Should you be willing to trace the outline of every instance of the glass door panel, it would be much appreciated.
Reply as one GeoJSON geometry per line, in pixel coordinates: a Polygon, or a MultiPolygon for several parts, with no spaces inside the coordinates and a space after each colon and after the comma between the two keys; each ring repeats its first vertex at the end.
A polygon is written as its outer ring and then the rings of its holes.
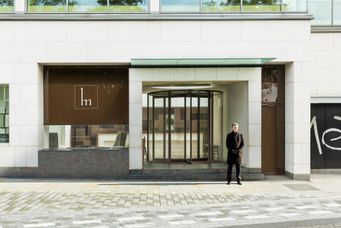
{"type": "Polygon", "coordinates": [[[206,97],[201,97],[200,100],[200,109],[199,107],[200,115],[200,119],[199,123],[200,127],[200,146],[199,150],[200,158],[203,158],[208,159],[209,141],[209,135],[208,110],[209,112],[208,105],[208,98],[206,97]]]}
{"type": "Polygon", "coordinates": [[[184,158],[187,163],[192,163],[192,150],[193,150],[191,142],[192,138],[192,121],[191,117],[192,111],[191,105],[192,107],[192,100],[191,96],[186,96],[185,99],[185,122],[185,141],[186,145],[185,150],[185,156],[184,158]]]}
{"type": "Polygon", "coordinates": [[[166,127],[166,122],[168,105],[167,104],[168,98],[162,98],[164,97],[160,98],[153,98],[155,99],[154,106],[154,116],[153,120],[154,124],[154,137],[153,135],[154,143],[154,159],[158,159],[167,160],[168,158],[168,144],[167,135],[168,135],[166,127]]]}
{"type": "Polygon", "coordinates": [[[172,97],[171,100],[171,113],[170,118],[167,119],[167,123],[169,121],[170,126],[171,138],[171,159],[174,160],[184,160],[184,149],[185,145],[184,136],[184,98],[182,97],[172,97]]]}
{"type": "Polygon", "coordinates": [[[214,94],[213,99],[213,107],[212,105],[213,111],[213,133],[212,131],[213,137],[212,160],[214,162],[218,162],[223,160],[223,127],[222,129],[223,123],[222,124],[223,115],[222,117],[223,109],[223,105],[222,96],[219,94],[214,94]]]}

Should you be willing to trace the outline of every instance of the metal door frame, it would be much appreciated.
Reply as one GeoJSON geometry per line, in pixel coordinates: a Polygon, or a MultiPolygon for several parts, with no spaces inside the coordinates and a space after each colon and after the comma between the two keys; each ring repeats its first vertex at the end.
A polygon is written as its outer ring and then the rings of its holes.
{"type": "MultiPolygon", "coordinates": [[[[193,143],[192,145],[193,137],[192,135],[193,131],[193,98],[198,98],[197,107],[197,159],[200,160],[200,138],[201,126],[200,122],[201,118],[201,98],[207,98],[208,100],[208,113],[207,117],[208,133],[208,153],[207,158],[209,166],[213,161],[214,163],[213,151],[214,118],[214,93],[217,92],[222,95],[223,94],[221,91],[211,90],[202,90],[199,92],[205,92],[203,97],[199,94],[193,96],[193,90],[184,91],[184,123],[184,156],[183,161],[189,163],[187,164],[192,164],[193,160],[193,143]],[[190,118],[189,119],[189,135],[190,139],[189,158],[187,158],[187,100],[188,96],[190,100],[189,113],[190,118]]],[[[173,97],[172,96],[172,91],[158,91],[154,92],[147,93],[147,161],[159,160],[155,158],[155,99],[163,99],[163,157],[161,160],[170,164],[172,163],[172,156],[171,133],[172,135],[171,126],[171,122],[170,120],[172,112],[171,113],[172,107],[171,102],[173,97]],[[157,92],[162,92],[166,93],[166,96],[156,97],[152,94],[157,92]],[[166,140],[168,137],[168,158],[166,158],[166,147],[167,149],[166,140]],[[149,98],[153,99],[152,100],[152,107],[151,114],[149,109],[150,103],[149,98]],[[152,148],[149,146],[150,140],[150,133],[152,133],[152,148]],[[152,151],[152,159],[150,160],[150,154],[149,156],[150,148],[152,151]],[[167,138],[166,133],[169,133],[167,138]],[[150,130],[150,123],[152,128],[150,130]],[[168,128],[166,131],[166,125],[168,128]],[[168,107],[165,105],[168,104],[168,107]],[[166,100],[168,97],[168,101],[166,100]],[[150,122],[151,116],[152,118],[150,122]]]]}

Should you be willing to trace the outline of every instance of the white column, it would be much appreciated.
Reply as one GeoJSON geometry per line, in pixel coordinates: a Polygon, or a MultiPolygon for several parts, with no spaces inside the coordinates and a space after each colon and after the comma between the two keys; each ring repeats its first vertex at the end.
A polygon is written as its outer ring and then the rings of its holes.
{"type": "Polygon", "coordinates": [[[310,105],[309,80],[310,62],[295,62],[286,65],[285,90],[285,161],[285,168],[286,174],[294,179],[301,179],[310,180],[310,105]]]}
{"type": "Polygon", "coordinates": [[[159,1],[161,0],[150,0],[150,10],[151,14],[159,14],[160,8],[160,3],[159,1]]]}
{"type": "Polygon", "coordinates": [[[25,3],[26,5],[26,1],[24,0],[14,0],[15,12],[16,13],[21,14],[25,12],[26,7],[25,3]]]}
{"type": "Polygon", "coordinates": [[[261,171],[261,129],[261,104],[262,106],[261,99],[261,68],[254,68],[253,72],[249,72],[248,91],[248,131],[249,135],[248,142],[248,162],[247,167],[252,170],[261,171]]]}
{"type": "Polygon", "coordinates": [[[142,140],[142,77],[138,77],[138,71],[135,69],[129,69],[129,170],[138,170],[143,168],[143,161],[142,140]]]}

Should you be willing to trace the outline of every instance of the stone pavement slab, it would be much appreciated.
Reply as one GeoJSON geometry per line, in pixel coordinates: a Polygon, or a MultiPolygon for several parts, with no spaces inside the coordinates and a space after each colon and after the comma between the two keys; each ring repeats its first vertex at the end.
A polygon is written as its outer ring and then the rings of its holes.
{"type": "Polygon", "coordinates": [[[234,184],[228,185],[224,182],[141,182],[97,180],[70,180],[0,179],[0,227],[178,227],[217,227],[258,224],[270,224],[317,219],[324,219],[341,218],[341,175],[314,174],[310,181],[295,181],[281,176],[269,177],[264,181],[252,181],[244,182],[242,186],[234,184]]]}
{"type": "Polygon", "coordinates": [[[181,226],[186,227],[219,227],[236,225],[259,224],[279,222],[298,221],[318,218],[341,218],[341,198],[327,197],[325,199],[311,198],[299,199],[265,200],[258,202],[251,201],[228,203],[223,203],[211,205],[173,206],[126,208],[86,210],[76,212],[71,210],[60,211],[52,213],[48,212],[36,212],[13,214],[9,214],[0,216],[0,225],[3,227],[80,227],[89,226],[93,227],[100,225],[103,227],[177,227],[181,226]]]}

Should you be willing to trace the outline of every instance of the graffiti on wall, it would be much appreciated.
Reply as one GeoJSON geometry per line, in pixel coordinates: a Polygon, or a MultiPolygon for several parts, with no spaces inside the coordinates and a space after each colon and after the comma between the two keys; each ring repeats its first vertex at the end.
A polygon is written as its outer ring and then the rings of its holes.
{"type": "MultiPolygon", "coordinates": [[[[330,144],[330,142],[334,142],[338,140],[341,140],[341,129],[335,128],[330,128],[325,130],[322,134],[321,139],[320,138],[318,130],[318,126],[316,118],[314,115],[311,121],[311,128],[313,127],[314,134],[318,149],[320,155],[324,154],[323,153],[321,143],[322,140],[322,145],[332,150],[341,151],[341,147],[336,147],[330,144]],[[330,138],[329,140],[326,140],[328,134],[330,134],[331,133],[338,133],[339,135],[340,136],[330,138]]],[[[333,116],[334,119],[338,121],[341,121],[341,116],[333,116]]]]}

